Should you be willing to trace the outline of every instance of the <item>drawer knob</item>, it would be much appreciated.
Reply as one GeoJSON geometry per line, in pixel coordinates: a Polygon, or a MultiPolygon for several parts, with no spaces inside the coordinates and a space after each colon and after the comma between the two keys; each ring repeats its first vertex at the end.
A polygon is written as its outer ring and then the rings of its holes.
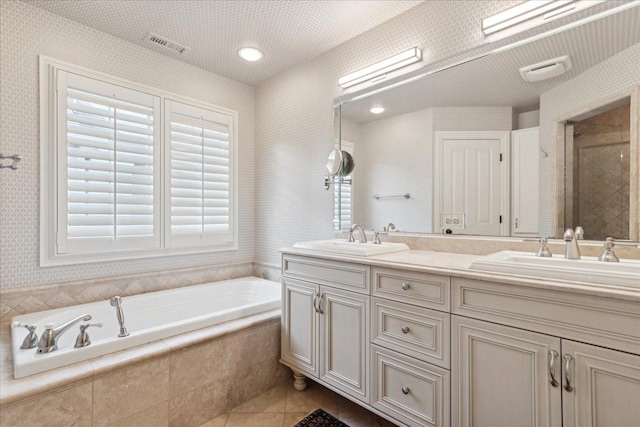
{"type": "Polygon", "coordinates": [[[401,329],[401,331],[405,334],[407,334],[409,331],[410,330],[408,326],[403,326],[401,329]]]}
{"type": "Polygon", "coordinates": [[[402,393],[406,395],[409,394],[410,391],[408,387],[402,387],[402,393]]]}
{"type": "Polygon", "coordinates": [[[408,283],[402,283],[402,289],[406,291],[407,290],[410,288],[410,284],[408,283]]]}

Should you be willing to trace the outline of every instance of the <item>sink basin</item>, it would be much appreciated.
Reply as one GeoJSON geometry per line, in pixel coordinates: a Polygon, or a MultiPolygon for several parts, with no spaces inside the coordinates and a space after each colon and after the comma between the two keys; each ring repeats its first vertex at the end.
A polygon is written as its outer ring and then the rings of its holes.
{"type": "Polygon", "coordinates": [[[293,245],[294,248],[313,250],[324,252],[364,257],[389,253],[405,251],[410,249],[405,243],[395,243],[383,242],[380,244],[353,242],[348,242],[342,239],[336,239],[334,240],[326,240],[302,242],[298,242],[293,245]]]}
{"type": "Polygon", "coordinates": [[[579,260],[571,260],[556,256],[550,258],[538,257],[529,253],[506,251],[502,251],[490,255],[477,258],[471,263],[471,268],[479,270],[549,278],[556,279],[586,282],[603,285],[614,285],[640,288],[640,261],[630,260],[622,260],[618,263],[597,261],[596,257],[583,257],[579,260]]]}

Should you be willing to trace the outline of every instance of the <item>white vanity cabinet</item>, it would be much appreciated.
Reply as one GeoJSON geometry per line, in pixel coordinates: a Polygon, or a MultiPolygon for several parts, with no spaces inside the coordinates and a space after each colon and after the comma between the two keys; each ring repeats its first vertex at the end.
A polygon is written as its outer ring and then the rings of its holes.
{"type": "Polygon", "coordinates": [[[559,338],[462,317],[452,316],[452,418],[454,426],[519,427],[562,427],[562,416],[560,378],[560,342],[559,338]],[[556,387],[552,386],[549,366],[552,361],[552,355],[558,383],[556,387]]]}
{"type": "Polygon", "coordinates": [[[309,376],[401,426],[574,427],[586,426],[625,427],[640,425],[640,306],[634,298],[611,298],[605,287],[593,292],[577,292],[569,285],[525,281],[521,279],[490,281],[484,272],[480,281],[474,273],[451,277],[393,263],[348,262],[284,253],[283,261],[282,362],[293,369],[298,390],[305,386],[304,375],[309,376]]]}
{"type": "Polygon", "coordinates": [[[638,425],[640,418],[640,351],[640,307],[635,302],[588,295],[465,279],[453,278],[452,283],[452,417],[454,426],[580,426],[625,427],[638,425]],[[624,351],[602,348],[606,346],[624,351]],[[588,341],[590,345],[575,340],[588,341]]]}
{"type": "Polygon", "coordinates": [[[283,260],[283,287],[282,345],[281,360],[293,369],[318,379],[361,401],[368,403],[369,371],[369,318],[370,314],[369,281],[369,267],[303,257],[285,256],[283,260]]]}

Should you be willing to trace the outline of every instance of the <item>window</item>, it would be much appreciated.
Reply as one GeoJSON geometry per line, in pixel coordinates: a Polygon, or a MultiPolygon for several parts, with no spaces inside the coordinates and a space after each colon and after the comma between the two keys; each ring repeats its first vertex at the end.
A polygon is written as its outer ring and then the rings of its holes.
{"type": "Polygon", "coordinates": [[[167,167],[172,172],[166,176],[167,186],[170,190],[170,206],[168,214],[167,234],[172,247],[233,242],[232,210],[230,192],[233,182],[231,171],[230,133],[233,125],[231,116],[166,99],[166,121],[170,138],[170,154],[167,167]]]}
{"type": "Polygon", "coordinates": [[[235,156],[237,113],[190,100],[41,57],[41,265],[50,265],[134,258],[237,248],[235,156]]]}

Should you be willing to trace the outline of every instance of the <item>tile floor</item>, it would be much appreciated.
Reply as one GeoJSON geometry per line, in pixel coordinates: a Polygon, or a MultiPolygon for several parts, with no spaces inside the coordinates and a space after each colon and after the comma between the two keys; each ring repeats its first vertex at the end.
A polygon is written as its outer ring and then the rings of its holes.
{"type": "Polygon", "coordinates": [[[304,391],[300,392],[295,390],[292,385],[292,381],[288,381],[275,387],[261,395],[202,425],[199,427],[289,427],[294,425],[315,409],[321,408],[352,427],[394,427],[394,424],[364,409],[345,398],[312,381],[308,381],[309,387],[304,391]]]}

